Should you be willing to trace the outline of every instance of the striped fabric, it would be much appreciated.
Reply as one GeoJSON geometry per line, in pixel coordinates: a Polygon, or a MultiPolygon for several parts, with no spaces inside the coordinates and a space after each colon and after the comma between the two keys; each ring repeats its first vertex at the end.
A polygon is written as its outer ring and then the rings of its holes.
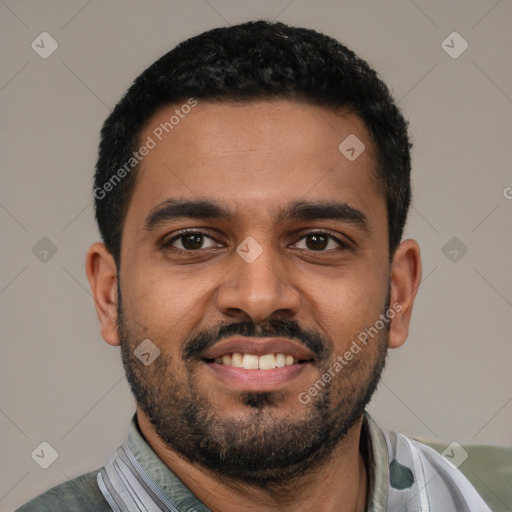
{"type": "MultiPolygon", "coordinates": [[[[398,433],[384,433],[372,419],[369,414],[365,413],[361,435],[361,445],[369,475],[368,512],[491,512],[491,510],[459,469],[429,446],[398,433]]],[[[146,443],[141,439],[137,442],[138,435],[134,429],[127,442],[121,446],[107,464],[97,473],[97,483],[113,512],[195,512],[209,510],[188,491],[190,498],[185,506],[182,496],[179,509],[147,473],[135,456],[132,448],[138,453],[137,446],[146,443]]]]}

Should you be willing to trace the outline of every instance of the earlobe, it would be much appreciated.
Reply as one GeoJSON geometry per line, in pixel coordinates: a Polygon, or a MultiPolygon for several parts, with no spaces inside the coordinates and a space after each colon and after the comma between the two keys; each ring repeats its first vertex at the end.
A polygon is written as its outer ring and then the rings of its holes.
{"type": "Polygon", "coordinates": [[[389,335],[389,348],[398,348],[404,343],[408,335],[410,322],[414,300],[420,284],[422,268],[421,261],[420,250],[416,241],[408,239],[403,241],[396,250],[391,266],[391,282],[390,303],[391,307],[396,310],[396,314],[391,323],[389,335]]]}
{"type": "Polygon", "coordinates": [[[103,243],[95,243],[89,249],[86,258],[86,271],[94,300],[97,313],[101,326],[101,333],[104,340],[109,344],[114,346],[119,345],[119,339],[117,331],[117,305],[118,301],[117,292],[117,278],[116,265],[114,259],[103,243]]]}

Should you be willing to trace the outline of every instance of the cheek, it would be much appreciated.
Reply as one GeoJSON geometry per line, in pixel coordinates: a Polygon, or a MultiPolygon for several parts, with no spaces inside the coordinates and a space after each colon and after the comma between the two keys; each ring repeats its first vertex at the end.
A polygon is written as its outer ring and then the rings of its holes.
{"type": "Polygon", "coordinates": [[[343,351],[359,333],[369,326],[373,325],[383,311],[386,302],[388,290],[388,284],[385,273],[378,276],[374,271],[360,272],[345,276],[337,280],[332,280],[313,295],[309,294],[311,304],[310,309],[318,314],[317,322],[319,326],[332,341],[337,352],[343,351]]]}
{"type": "Polygon", "coordinates": [[[125,274],[128,278],[121,278],[123,309],[125,319],[131,330],[145,335],[150,338],[161,339],[164,343],[171,335],[173,340],[181,342],[188,336],[192,326],[196,324],[202,315],[201,311],[204,306],[204,302],[211,295],[212,289],[211,279],[187,278],[171,271],[161,270],[157,274],[155,266],[153,268],[132,270],[127,268],[125,274]]]}

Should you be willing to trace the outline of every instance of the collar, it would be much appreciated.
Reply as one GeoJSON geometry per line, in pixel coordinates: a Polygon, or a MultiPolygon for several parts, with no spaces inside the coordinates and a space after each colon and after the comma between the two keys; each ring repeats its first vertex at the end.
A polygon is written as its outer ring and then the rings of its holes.
{"type": "Polygon", "coordinates": [[[389,461],[387,441],[385,435],[368,413],[364,412],[363,420],[360,439],[360,449],[366,466],[368,478],[368,491],[367,510],[375,512],[385,512],[388,510],[389,474],[389,461]]]}
{"type": "MultiPolygon", "coordinates": [[[[102,492],[114,511],[119,512],[138,510],[178,512],[180,510],[193,510],[197,512],[210,512],[163,462],[152,449],[143,436],[138,425],[136,414],[131,422],[127,441],[118,449],[110,461],[98,474],[98,484],[102,492]]],[[[385,435],[365,411],[361,430],[360,447],[367,469],[368,481],[368,510],[383,512],[387,511],[389,480],[388,450],[385,435]]]]}

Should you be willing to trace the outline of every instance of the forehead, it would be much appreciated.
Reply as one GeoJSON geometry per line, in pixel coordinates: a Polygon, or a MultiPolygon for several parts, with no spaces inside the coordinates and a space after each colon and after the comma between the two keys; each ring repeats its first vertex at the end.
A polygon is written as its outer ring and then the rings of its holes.
{"type": "Polygon", "coordinates": [[[165,107],[152,117],[141,132],[140,143],[152,146],[139,165],[137,180],[128,215],[134,210],[140,214],[146,213],[160,203],[171,198],[207,198],[228,204],[231,210],[254,211],[259,213],[274,211],[277,204],[284,204],[291,200],[345,200],[360,208],[371,208],[377,199],[383,203],[375,177],[375,161],[372,143],[364,122],[354,114],[332,111],[327,108],[283,100],[243,103],[215,103],[198,101],[194,108],[181,108],[187,103],[165,107]],[[365,149],[354,161],[346,157],[352,155],[351,146],[358,153],[364,145],[365,149]],[[349,141],[347,154],[347,144],[340,146],[345,140],[349,141]]]}

